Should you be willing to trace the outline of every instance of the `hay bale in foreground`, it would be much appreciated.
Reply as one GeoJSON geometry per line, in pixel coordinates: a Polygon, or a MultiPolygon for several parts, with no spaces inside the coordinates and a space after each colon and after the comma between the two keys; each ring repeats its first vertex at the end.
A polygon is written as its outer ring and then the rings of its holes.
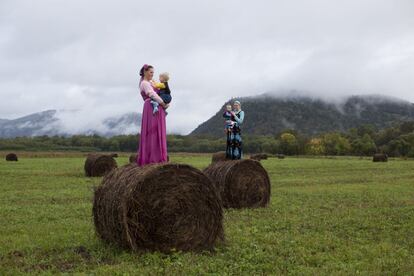
{"type": "Polygon", "coordinates": [[[217,152],[212,155],[212,160],[211,162],[213,163],[221,161],[225,161],[228,160],[226,156],[226,152],[222,151],[221,152],[217,152]]]}
{"type": "Polygon", "coordinates": [[[268,159],[268,155],[264,153],[260,153],[258,154],[254,154],[250,156],[250,159],[260,161],[260,160],[264,160],[268,159]]]}
{"type": "Polygon", "coordinates": [[[5,161],[18,161],[18,158],[16,154],[14,153],[9,153],[10,154],[7,154],[5,159],[7,160],[5,161]]]}
{"type": "Polygon", "coordinates": [[[220,195],[223,202],[223,207],[228,208],[264,207],[269,203],[271,190],[269,177],[266,171],[261,164],[257,161],[247,159],[245,160],[238,160],[213,163],[203,171],[206,175],[210,177],[220,195]]]}
{"type": "Polygon", "coordinates": [[[170,164],[154,164],[140,167],[135,164],[129,164],[112,171],[104,177],[101,185],[95,190],[93,206],[93,212],[95,227],[98,234],[104,241],[132,250],[145,249],[168,252],[174,249],[183,251],[212,249],[218,240],[224,239],[223,224],[223,212],[220,199],[211,182],[200,170],[185,164],[170,164]]]}
{"type": "Polygon", "coordinates": [[[137,161],[137,159],[138,155],[136,154],[131,154],[129,158],[129,162],[132,163],[136,163],[137,161]]]}
{"type": "Polygon", "coordinates": [[[285,155],[283,154],[278,154],[275,156],[279,159],[284,159],[285,157],[285,155]]]}
{"type": "Polygon", "coordinates": [[[388,161],[388,157],[387,154],[380,153],[378,154],[374,154],[373,158],[373,162],[386,162],[388,161]]]}
{"type": "Polygon", "coordinates": [[[85,175],[89,177],[90,177],[102,176],[118,166],[115,160],[112,156],[108,155],[100,154],[89,154],[86,159],[84,165],[85,175]]]}

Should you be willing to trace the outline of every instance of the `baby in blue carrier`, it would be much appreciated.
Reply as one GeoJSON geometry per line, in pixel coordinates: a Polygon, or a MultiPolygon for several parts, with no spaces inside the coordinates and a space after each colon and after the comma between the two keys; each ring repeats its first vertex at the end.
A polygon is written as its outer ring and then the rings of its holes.
{"type": "Polygon", "coordinates": [[[234,119],[234,117],[231,112],[232,112],[232,107],[229,103],[227,106],[226,104],[226,109],[224,113],[223,112],[223,116],[225,119],[225,131],[227,132],[231,132],[231,130],[235,123],[233,119],[234,119]]]}

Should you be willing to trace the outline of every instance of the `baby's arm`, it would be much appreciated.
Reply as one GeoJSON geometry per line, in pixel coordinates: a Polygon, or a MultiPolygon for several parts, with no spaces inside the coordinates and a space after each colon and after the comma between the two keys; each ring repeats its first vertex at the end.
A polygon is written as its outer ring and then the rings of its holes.
{"type": "Polygon", "coordinates": [[[165,89],[166,88],[165,84],[160,82],[159,83],[155,82],[157,83],[154,83],[155,88],[160,89],[165,89]]]}

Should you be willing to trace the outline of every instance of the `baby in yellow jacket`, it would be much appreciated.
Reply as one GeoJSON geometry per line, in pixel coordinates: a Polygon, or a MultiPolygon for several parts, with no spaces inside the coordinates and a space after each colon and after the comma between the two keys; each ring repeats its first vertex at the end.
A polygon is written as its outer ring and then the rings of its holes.
{"type": "MultiPolygon", "coordinates": [[[[168,104],[170,103],[172,99],[171,94],[168,83],[169,79],[169,74],[167,73],[163,73],[159,75],[159,82],[152,81],[152,84],[155,89],[164,102],[164,103],[168,104]]],[[[151,103],[153,107],[153,114],[157,112],[159,104],[155,101],[151,99],[151,103]]]]}

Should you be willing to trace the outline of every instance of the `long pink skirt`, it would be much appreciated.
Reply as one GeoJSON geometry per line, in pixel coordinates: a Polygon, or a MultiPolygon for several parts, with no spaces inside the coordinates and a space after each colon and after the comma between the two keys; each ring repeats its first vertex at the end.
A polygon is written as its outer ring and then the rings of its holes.
{"type": "Polygon", "coordinates": [[[167,162],[167,151],[166,128],[165,111],[160,105],[157,113],[153,114],[153,109],[149,99],[145,99],[142,116],[141,133],[138,154],[138,158],[137,162],[139,166],[142,166],[153,163],[160,163],[167,162]]]}

